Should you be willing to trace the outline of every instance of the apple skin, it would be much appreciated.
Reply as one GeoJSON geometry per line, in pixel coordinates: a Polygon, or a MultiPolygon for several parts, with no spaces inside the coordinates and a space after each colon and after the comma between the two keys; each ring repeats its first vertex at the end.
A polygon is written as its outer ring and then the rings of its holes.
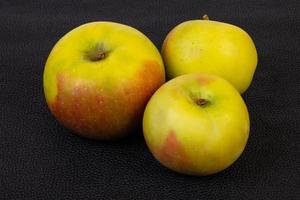
{"type": "Polygon", "coordinates": [[[163,63],[158,50],[148,38],[136,29],[125,25],[111,22],[93,22],[79,26],[68,33],[60,39],[52,50],[47,60],[44,72],[44,91],[47,103],[54,116],[66,127],[72,130],[77,134],[88,138],[104,140],[112,140],[120,138],[131,132],[138,127],[142,120],[143,111],[147,102],[155,91],[165,82],[165,75],[163,63]]]}
{"type": "Polygon", "coordinates": [[[189,73],[199,72],[212,74],[220,76],[233,84],[240,93],[246,91],[252,81],[257,64],[257,52],[254,44],[250,36],[245,31],[238,27],[227,23],[208,20],[190,20],[180,24],[170,31],[163,43],[162,50],[162,56],[165,64],[167,77],[170,78],[189,73]]]}
{"type": "Polygon", "coordinates": [[[178,172],[190,175],[210,175],[221,171],[230,166],[242,153],[248,140],[250,124],[247,108],[242,98],[237,90],[227,81],[214,75],[200,74],[195,73],[179,76],[169,81],[159,88],[151,98],[146,107],[143,120],[143,129],[145,141],[151,152],[160,163],[168,168],[178,172]]]}

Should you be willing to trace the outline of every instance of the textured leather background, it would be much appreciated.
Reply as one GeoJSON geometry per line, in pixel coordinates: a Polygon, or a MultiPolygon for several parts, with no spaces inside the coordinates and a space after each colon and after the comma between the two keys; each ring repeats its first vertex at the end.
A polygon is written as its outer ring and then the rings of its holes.
{"type": "Polygon", "coordinates": [[[0,166],[0,199],[176,199],[300,199],[300,130],[299,125],[300,115],[300,40],[300,7],[297,0],[259,1],[215,1],[188,0],[174,1],[130,1],[96,0],[78,1],[74,0],[22,1],[0,0],[0,166]],[[235,24],[243,28],[251,35],[257,46],[259,57],[259,63],[252,85],[243,96],[248,106],[251,117],[251,134],[245,152],[233,166],[221,173],[207,177],[191,177],[175,173],[161,166],[151,155],[145,145],[140,132],[117,143],[107,143],[87,140],[74,135],[59,124],[51,115],[45,103],[42,85],[42,76],[44,64],[49,53],[56,41],[67,32],[82,23],[99,20],[109,20],[124,23],[137,28],[143,32],[160,48],[163,40],[170,29],[182,21],[199,18],[205,13],[209,14],[210,18],[235,24]]]}

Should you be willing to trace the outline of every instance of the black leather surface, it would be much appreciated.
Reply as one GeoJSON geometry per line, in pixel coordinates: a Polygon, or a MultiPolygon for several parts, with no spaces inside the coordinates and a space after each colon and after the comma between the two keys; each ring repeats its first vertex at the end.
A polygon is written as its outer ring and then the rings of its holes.
{"type": "Polygon", "coordinates": [[[180,1],[135,1],[91,0],[83,1],[59,0],[40,1],[0,0],[0,166],[0,199],[156,199],[300,199],[300,130],[299,126],[300,114],[299,98],[300,90],[300,23],[299,4],[297,0],[259,1],[250,0],[246,1],[202,1],[198,0],[180,1]],[[259,56],[259,63],[252,85],[243,96],[247,104],[251,117],[251,133],[245,152],[233,166],[221,173],[207,177],[193,177],[177,174],[161,166],[151,155],[147,149],[140,132],[117,143],[106,143],[84,139],[74,135],[59,124],[50,113],[45,103],[42,85],[42,73],[47,56],[57,40],[74,27],[86,22],[101,20],[109,20],[127,24],[137,28],[143,32],[160,48],[163,40],[170,29],[182,21],[199,18],[206,13],[213,19],[228,22],[244,28],[252,37],[256,44],[259,56]]]}

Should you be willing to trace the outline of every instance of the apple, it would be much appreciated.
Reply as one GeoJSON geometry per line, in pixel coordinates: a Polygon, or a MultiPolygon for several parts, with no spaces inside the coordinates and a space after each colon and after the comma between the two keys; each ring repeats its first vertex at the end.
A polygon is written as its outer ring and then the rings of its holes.
{"type": "Polygon", "coordinates": [[[137,30],[129,26],[111,22],[94,22],[85,24],[74,29],[61,38],[53,48],[48,58],[45,66],[43,80],[45,97],[48,105],[54,116],[66,127],[72,130],[77,134],[85,137],[95,139],[110,140],[117,139],[131,132],[141,123],[144,109],[147,102],[152,95],[165,81],[165,75],[163,63],[159,51],[147,37],[137,30]]]}
{"type": "Polygon", "coordinates": [[[163,43],[162,50],[162,56],[165,64],[167,77],[170,78],[189,73],[199,72],[212,74],[220,76],[228,81],[235,86],[238,91],[242,94],[248,88],[252,80],[257,64],[257,52],[254,44],[250,36],[245,31],[238,27],[233,25],[221,22],[209,20],[207,16],[205,15],[203,20],[192,20],[184,22],[175,27],[167,36],[163,43]]]}
{"type": "Polygon", "coordinates": [[[180,76],[169,81],[160,87],[154,94],[149,101],[144,112],[143,127],[144,137],[147,145],[154,156],[161,164],[171,169],[181,173],[192,175],[210,175],[221,171],[228,167],[240,156],[244,149],[248,139],[249,131],[249,117],[247,108],[239,92],[226,80],[214,75],[194,73],[180,76]]]}

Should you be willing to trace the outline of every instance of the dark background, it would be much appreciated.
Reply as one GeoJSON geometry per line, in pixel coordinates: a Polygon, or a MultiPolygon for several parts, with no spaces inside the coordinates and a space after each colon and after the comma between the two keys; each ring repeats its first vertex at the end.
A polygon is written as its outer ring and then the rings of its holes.
{"type": "Polygon", "coordinates": [[[77,1],[66,0],[32,1],[18,1],[0,0],[0,144],[0,199],[168,199],[300,199],[300,130],[299,126],[300,112],[299,102],[300,84],[300,43],[299,39],[300,23],[299,4],[297,0],[282,1],[213,1],[188,0],[174,1],[125,1],[101,0],[77,1]],[[219,174],[207,177],[194,177],[178,174],[163,167],[152,157],[146,147],[141,134],[129,137],[116,143],[100,142],[84,139],[74,135],[59,124],[49,112],[43,95],[42,78],[44,65],[48,55],[56,41],[67,32],[79,25],[87,22],[99,20],[108,20],[127,24],[139,29],[149,37],[159,49],[165,36],[172,27],[185,20],[199,18],[206,13],[213,19],[238,25],[247,31],[253,39],[258,50],[259,62],[252,85],[243,96],[248,106],[251,119],[251,131],[248,144],[242,156],[233,166],[219,174]]]}

